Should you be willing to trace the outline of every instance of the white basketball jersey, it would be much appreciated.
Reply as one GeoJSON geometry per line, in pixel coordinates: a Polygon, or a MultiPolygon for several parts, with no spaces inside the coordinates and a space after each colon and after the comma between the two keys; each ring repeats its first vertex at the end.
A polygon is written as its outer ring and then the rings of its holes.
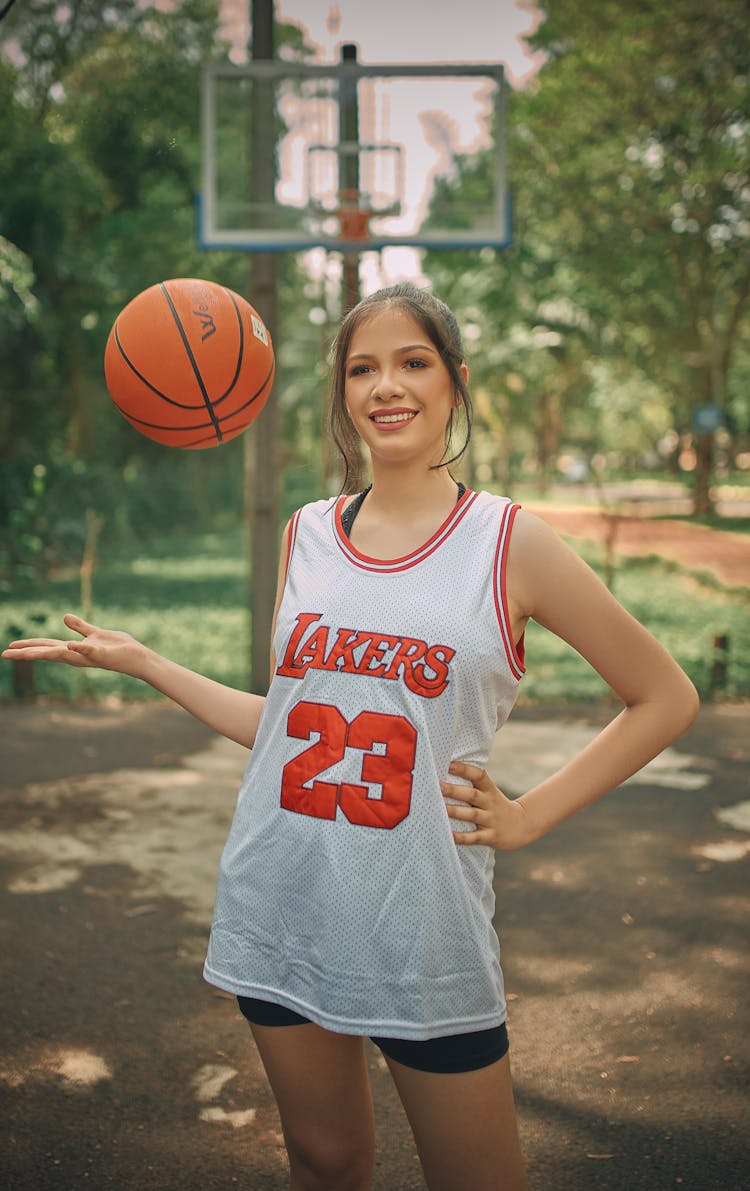
{"type": "Polygon", "coordinates": [[[277,1002],[334,1031],[417,1039],[490,1028],[506,1017],[498,941],[492,925],[494,851],[483,846],[457,848],[440,786],[453,759],[486,766],[494,733],[510,713],[524,664],[510,636],[505,587],[507,547],[517,506],[502,498],[467,490],[437,532],[417,551],[391,562],[369,558],[351,546],[340,518],[346,498],[308,505],[292,518],[287,576],[273,641],[277,663],[221,864],[205,977],[224,990],[277,1002]]]}

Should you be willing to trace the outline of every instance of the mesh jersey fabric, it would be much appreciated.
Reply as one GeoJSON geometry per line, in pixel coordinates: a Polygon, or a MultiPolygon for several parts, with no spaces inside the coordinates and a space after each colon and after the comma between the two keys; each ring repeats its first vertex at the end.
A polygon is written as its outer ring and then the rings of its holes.
{"type": "Polygon", "coordinates": [[[287,576],[274,636],[276,667],[222,857],[204,977],[228,992],[278,1002],[330,1030],[417,1039],[488,1029],[506,1018],[498,939],[492,924],[494,852],[486,847],[457,848],[439,783],[454,758],[485,767],[495,732],[510,713],[524,669],[522,652],[511,640],[505,593],[505,563],[516,506],[504,498],[467,490],[429,542],[405,557],[389,561],[372,559],[354,549],[340,521],[345,498],[308,504],[292,518],[287,576]]]}

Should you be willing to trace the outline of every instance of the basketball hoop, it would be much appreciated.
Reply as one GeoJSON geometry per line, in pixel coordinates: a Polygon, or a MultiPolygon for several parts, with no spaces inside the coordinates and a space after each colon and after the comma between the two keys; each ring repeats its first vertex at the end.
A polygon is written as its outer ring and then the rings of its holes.
{"type": "Polygon", "coordinates": [[[264,252],[304,251],[315,246],[352,255],[398,245],[431,248],[506,247],[511,241],[510,205],[505,172],[505,80],[499,63],[371,65],[344,56],[338,64],[313,64],[259,59],[243,67],[213,66],[204,68],[202,103],[202,180],[199,206],[201,247],[264,252]],[[445,165],[443,131],[457,160],[487,153],[486,185],[461,195],[460,208],[436,202],[445,165]],[[253,183],[253,145],[261,155],[271,151],[257,140],[256,112],[266,113],[263,126],[278,166],[272,196],[259,194],[253,183]],[[466,112],[465,132],[455,127],[454,112],[466,112]]]}
{"type": "Polygon", "coordinates": [[[339,220],[340,238],[343,242],[365,242],[369,236],[369,222],[374,213],[372,209],[365,207],[360,204],[358,191],[341,191],[341,204],[331,213],[339,220]]]}

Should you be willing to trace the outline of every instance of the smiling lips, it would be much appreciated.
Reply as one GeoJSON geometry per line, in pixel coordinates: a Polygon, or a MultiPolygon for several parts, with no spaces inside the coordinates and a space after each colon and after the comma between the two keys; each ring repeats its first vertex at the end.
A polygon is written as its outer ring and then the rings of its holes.
{"type": "Polygon", "coordinates": [[[397,410],[386,413],[371,414],[370,418],[376,425],[386,427],[396,427],[409,422],[417,416],[417,411],[404,409],[405,410],[397,410]]]}

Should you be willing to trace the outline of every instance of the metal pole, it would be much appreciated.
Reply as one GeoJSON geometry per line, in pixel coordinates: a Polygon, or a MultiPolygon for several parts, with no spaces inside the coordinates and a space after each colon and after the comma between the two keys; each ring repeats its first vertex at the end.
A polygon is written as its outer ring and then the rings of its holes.
{"type": "MultiPolygon", "coordinates": [[[[254,693],[265,693],[268,685],[269,649],[276,584],[279,522],[280,492],[277,446],[279,420],[277,400],[272,396],[245,438],[245,475],[246,511],[250,536],[251,686],[254,693]]],[[[252,96],[251,197],[259,226],[263,226],[274,204],[275,162],[274,136],[275,130],[273,84],[255,79],[252,96]]],[[[250,260],[250,300],[266,323],[278,355],[278,295],[276,256],[271,253],[255,253],[250,260]]],[[[274,58],[274,0],[251,0],[252,55],[253,61],[274,58]]]]}
{"type": "MultiPolygon", "coordinates": [[[[340,168],[339,189],[347,201],[358,202],[360,194],[359,125],[357,78],[343,78],[340,83],[339,104],[339,141],[344,151],[340,157],[340,168]]],[[[343,255],[343,306],[345,314],[360,301],[359,269],[359,252],[346,250],[343,255]]],[[[349,43],[341,45],[340,58],[342,64],[357,62],[357,45],[349,43]]]]}

